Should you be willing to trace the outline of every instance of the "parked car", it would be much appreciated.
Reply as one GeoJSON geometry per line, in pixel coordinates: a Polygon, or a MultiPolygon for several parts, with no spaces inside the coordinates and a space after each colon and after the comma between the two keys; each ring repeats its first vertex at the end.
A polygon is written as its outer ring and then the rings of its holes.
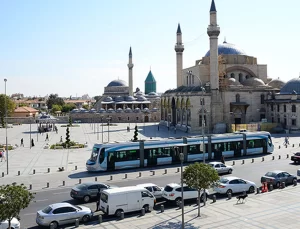
{"type": "Polygon", "coordinates": [[[281,182],[285,182],[287,184],[292,184],[298,181],[296,176],[284,171],[276,170],[274,171],[268,172],[263,176],[261,178],[261,183],[266,182],[269,184],[271,184],[277,188],[279,188],[281,183],[281,182]]]}
{"type": "MultiPolygon", "coordinates": [[[[20,221],[19,223],[18,219],[14,218],[11,220],[11,229],[18,229],[22,228],[20,226],[20,221]]],[[[8,220],[3,220],[5,221],[1,221],[0,224],[0,229],[8,229],[8,220]]]]}
{"type": "MultiPolygon", "coordinates": [[[[167,185],[166,185],[163,192],[163,198],[168,201],[171,202],[175,203],[178,207],[180,205],[181,199],[181,185],[180,185],[176,183],[171,183],[167,185]]],[[[198,199],[198,190],[193,188],[191,188],[184,184],[183,187],[183,196],[184,200],[198,199]]],[[[204,201],[204,194],[203,190],[200,194],[200,200],[203,201],[204,201]]],[[[205,190],[206,194],[206,200],[209,194],[208,190],[205,190]]]]}
{"type": "Polygon", "coordinates": [[[298,169],[297,172],[297,176],[300,176],[300,169],[298,169]]]}
{"type": "Polygon", "coordinates": [[[226,165],[220,162],[210,162],[209,165],[214,168],[215,168],[218,173],[218,174],[222,174],[226,173],[231,174],[233,170],[233,167],[232,166],[226,165]]]}
{"type": "Polygon", "coordinates": [[[147,183],[143,184],[140,184],[136,186],[141,187],[142,187],[146,189],[154,195],[156,199],[162,198],[163,196],[163,192],[164,188],[163,187],[159,187],[156,185],[152,183],[147,183]]]}
{"type": "Polygon", "coordinates": [[[152,210],[156,202],[156,200],[152,193],[151,193],[146,189],[142,187],[132,186],[127,186],[129,187],[124,187],[104,190],[101,194],[100,200],[100,204],[99,209],[107,215],[115,215],[120,218],[122,212],[126,213],[129,212],[140,211],[143,207],[147,213],[152,210]]]}
{"type": "Polygon", "coordinates": [[[291,160],[295,163],[299,163],[300,161],[300,152],[295,153],[292,157],[291,155],[291,160]]]}
{"type": "Polygon", "coordinates": [[[255,183],[251,181],[246,180],[236,177],[231,176],[227,177],[222,177],[220,180],[218,185],[214,187],[214,191],[221,194],[238,193],[245,191],[248,192],[253,193],[257,187],[255,183]]]}
{"type": "Polygon", "coordinates": [[[88,222],[91,218],[93,215],[92,211],[90,208],[83,206],[77,206],[67,203],[56,203],[48,206],[42,210],[38,211],[37,214],[36,218],[36,222],[39,226],[43,226],[50,227],[51,222],[53,224],[52,228],[56,229],[60,226],[66,224],[75,223],[75,220],[78,219],[83,222],[88,222]]]}
{"type": "Polygon", "coordinates": [[[101,193],[104,190],[112,188],[114,188],[117,186],[111,186],[103,183],[93,182],[87,182],[89,183],[84,183],[77,185],[71,189],[70,196],[74,199],[82,200],[86,203],[90,201],[91,199],[95,199],[97,196],[98,190],[99,188],[101,193]]]}

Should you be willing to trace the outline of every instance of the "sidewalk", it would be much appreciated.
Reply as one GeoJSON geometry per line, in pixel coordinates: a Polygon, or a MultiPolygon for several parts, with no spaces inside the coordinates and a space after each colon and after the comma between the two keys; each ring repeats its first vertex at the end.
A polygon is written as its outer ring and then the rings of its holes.
{"type": "MultiPolygon", "coordinates": [[[[250,194],[245,203],[241,204],[237,204],[237,199],[233,197],[231,200],[224,199],[218,200],[215,204],[210,200],[207,201],[207,205],[201,208],[201,217],[197,218],[197,205],[185,206],[185,229],[209,228],[214,229],[218,228],[222,229],[245,228],[253,229],[258,228],[269,229],[286,229],[299,228],[300,220],[298,216],[300,213],[300,186],[290,186],[284,189],[261,194],[250,194]]],[[[95,221],[85,225],[81,225],[80,228],[91,229],[91,228],[98,229],[96,228],[108,229],[112,228],[117,229],[181,229],[181,209],[169,209],[162,213],[159,211],[153,211],[141,217],[138,212],[134,216],[129,217],[125,214],[125,220],[113,220],[105,222],[100,225],[95,221]]]]}

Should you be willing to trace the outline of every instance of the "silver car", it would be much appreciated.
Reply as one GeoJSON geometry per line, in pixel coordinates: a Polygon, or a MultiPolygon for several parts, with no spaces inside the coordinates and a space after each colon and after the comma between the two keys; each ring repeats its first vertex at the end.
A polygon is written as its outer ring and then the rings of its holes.
{"type": "Polygon", "coordinates": [[[220,162],[210,162],[209,165],[215,169],[217,169],[215,170],[219,173],[217,174],[221,174],[226,173],[231,174],[233,170],[233,167],[228,165],[226,165],[220,162]]]}
{"type": "Polygon", "coordinates": [[[71,204],[67,203],[56,203],[48,206],[42,210],[38,211],[37,214],[36,219],[36,223],[40,226],[45,226],[50,227],[50,226],[52,222],[53,227],[51,228],[57,228],[61,225],[67,224],[74,223],[76,219],[83,222],[88,222],[91,218],[93,215],[92,211],[90,208],[83,206],[75,206],[71,204]]]}

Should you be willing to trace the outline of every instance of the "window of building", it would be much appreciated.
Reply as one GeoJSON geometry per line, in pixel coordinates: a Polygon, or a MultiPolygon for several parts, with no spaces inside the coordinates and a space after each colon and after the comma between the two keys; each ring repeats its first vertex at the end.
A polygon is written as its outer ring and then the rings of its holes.
{"type": "Polygon", "coordinates": [[[239,82],[242,82],[243,80],[243,74],[241,73],[239,73],[239,82]]]}
{"type": "Polygon", "coordinates": [[[283,108],[284,108],[284,112],[286,112],[286,105],[284,105],[283,108]]]}
{"type": "Polygon", "coordinates": [[[205,99],[204,98],[200,98],[200,105],[205,105],[205,99]]]}
{"type": "Polygon", "coordinates": [[[295,126],[296,126],[296,119],[292,119],[292,125],[295,126]]]}
{"type": "Polygon", "coordinates": [[[130,119],[128,116],[127,118],[128,122],[130,119]]]}
{"type": "Polygon", "coordinates": [[[280,105],[278,103],[277,108],[277,112],[280,112],[280,105]]]}
{"type": "Polygon", "coordinates": [[[136,121],[140,120],[139,119],[139,117],[136,117],[136,121]]]}
{"type": "Polygon", "coordinates": [[[264,104],[265,99],[265,95],[263,93],[261,96],[261,104],[264,104]]]}
{"type": "MultiPolygon", "coordinates": [[[[202,115],[199,115],[199,125],[201,128],[202,124],[202,115]]],[[[204,115],[203,117],[204,121],[203,119],[204,123],[203,121],[203,126],[205,126],[206,120],[206,115],[204,115]]]]}
{"type": "Polygon", "coordinates": [[[233,73],[231,73],[231,78],[235,78],[235,74],[233,73]]]}
{"type": "Polygon", "coordinates": [[[277,123],[280,123],[280,117],[278,117],[277,123]]]}
{"type": "Polygon", "coordinates": [[[192,84],[194,84],[194,76],[192,76],[192,84]]]}
{"type": "Polygon", "coordinates": [[[287,124],[287,120],[288,119],[284,118],[284,123],[285,127],[287,124]]]}
{"type": "Polygon", "coordinates": [[[121,117],[118,117],[118,120],[121,121],[121,117]]]}
{"type": "Polygon", "coordinates": [[[274,117],[272,117],[272,123],[274,123],[274,117]]]}
{"type": "Polygon", "coordinates": [[[296,112],[296,106],[294,105],[292,105],[292,112],[296,112]]]}
{"type": "Polygon", "coordinates": [[[271,106],[271,111],[273,111],[274,110],[273,105],[272,103],[271,105],[270,108],[271,106]]]}
{"type": "Polygon", "coordinates": [[[187,86],[188,84],[189,77],[187,75],[186,81],[187,79],[186,83],[187,81],[187,86]]]}
{"type": "Polygon", "coordinates": [[[154,116],[154,120],[156,121],[156,116],[154,116]]]}
{"type": "Polygon", "coordinates": [[[238,93],[236,96],[236,101],[237,103],[240,102],[240,95],[238,93]]]}

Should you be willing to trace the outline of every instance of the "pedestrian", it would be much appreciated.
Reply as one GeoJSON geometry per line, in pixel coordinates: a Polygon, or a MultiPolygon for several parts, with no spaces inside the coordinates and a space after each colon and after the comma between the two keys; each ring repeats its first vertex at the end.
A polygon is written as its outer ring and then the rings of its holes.
{"type": "Polygon", "coordinates": [[[4,158],[4,161],[6,161],[5,149],[3,149],[5,148],[1,149],[1,163],[4,158]]]}
{"type": "Polygon", "coordinates": [[[45,141],[49,141],[49,137],[47,132],[45,141]]]}
{"type": "Polygon", "coordinates": [[[60,138],[60,142],[62,143],[63,142],[62,135],[60,138]]]}
{"type": "Polygon", "coordinates": [[[286,136],[284,141],[284,145],[289,145],[289,138],[290,137],[286,136]]]}
{"type": "Polygon", "coordinates": [[[96,207],[96,211],[99,211],[100,198],[101,192],[99,187],[98,189],[97,196],[96,207]]]}
{"type": "Polygon", "coordinates": [[[21,145],[19,145],[24,147],[23,138],[21,138],[21,145]]]}
{"type": "Polygon", "coordinates": [[[159,124],[158,126],[158,132],[159,130],[159,124]]]}
{"type": "Polygon", "coordinates": [[[31,139],[31,146],[34,147],[35,145],[34,146],[34,141],[35,140],[31,139]]]}
{"type": "Polygon", "coordinates": [[[224,165],[225,163],[225,159],[223,155],[221,158],[221,161],[224,165]]]}

